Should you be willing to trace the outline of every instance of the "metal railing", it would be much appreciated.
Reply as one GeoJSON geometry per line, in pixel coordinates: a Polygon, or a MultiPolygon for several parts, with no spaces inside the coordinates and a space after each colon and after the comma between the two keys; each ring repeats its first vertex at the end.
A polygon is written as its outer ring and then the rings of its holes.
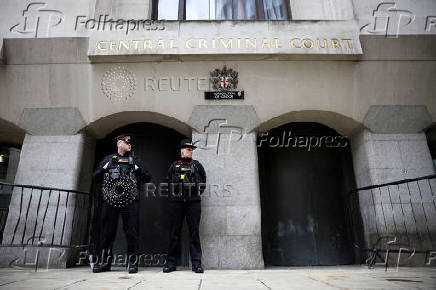
{"type": "Polygon", "coordinates": [[[425,261],[436,249],[436,174],[413,179],[409,179],[377,185],[368,186],[355,189],[350,192],[349,213],[355,240],[354,246],[360,251],[369,254],[365,261],[371,269],[379,258],[387,269],[389,262],[389,254],[425,254],[425,261]],[[365,232],[365,237],[359,236],[358,230],[365,232]]]}
{"type": "Polygon", "coordinates": [[[11,196],[9,208],[1,209],[0,212],[0,242],[0,247],[48,247],[71,248],[86,248],[89,207],[89,193],[73,190],[67,190],[56,188],[26,185],[19,185],[0,182],[0,194],[11,196]]]}

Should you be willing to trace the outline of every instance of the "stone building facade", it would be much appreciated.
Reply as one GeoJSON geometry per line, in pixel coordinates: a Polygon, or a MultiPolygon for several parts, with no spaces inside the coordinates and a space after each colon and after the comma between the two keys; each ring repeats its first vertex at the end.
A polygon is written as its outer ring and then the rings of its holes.
{"type": "MultiPolygon", "coordinates": [[[[192,13],[203,8],[181,1],[167,1],[171,7],[177,2],[177,19],[164,20],[159,17],[165,1],[137,0],[18,1],[4,0],[0,10],[0,145],[22,149],[13,183],[90,191],[92,171],[101,156],[102,142],[117,131],[137,123],[157,125],[176,136],[189,136],[200,145],[194,156],[204,164],[211,185],[203,202],[201,233],[205,268],[257,269],[275,263],[264,260],[291,261],[293,256],[281,259],[264,255],[269,244],[267,230],[273,233],[264,204],[268,192],[267,177],[263,177],[259,143],[264,133],[291,124],[317,124],[332,129],[349,141],[349,161],[343,161],[347,174],[337,179],[348,183],[339,191],[344,192],[353,188],[434,174],[434,166],[425,132],[436,123],[436,93],[434,81],[436,77],[436,2],[432,0],[383,2],[372,0],[298,0],[282,1],[288,16],[275,19],[264,6],[256,6],[263,19],[219,18],[216,1],[214,18],[208,5],[208,18],[195,19],[192,13]],[[237,91],[244,91],[244,99],[205,99],[205,92],[214,91],[209,73],[225,68],[238,72],[237,91]],[[227,196],[226,185],[231,189],[227,196]]],[[[368,244],[373,234],[373,224],[381,223],[380,216],[370,214],[366,199],[360,199],[363,240],[368,244]]],[[[14,193],[11,200],[2,244],[8,243],[18,217],[19,195],[14,193]]],[[[285,236],[299,233],[294,228],[311,223],[288,221],[275,230],[279,238],[283,226],[285,236]]],[[[420,209],[430,223],[430,232],[436,236],[436,209],[429,207],[420,209]]],[[[432,248],[436,240],[430,239],[411,242],[418,248],[432,248]]],[[[2,248],[11,259],[23,254],[18,250],[2,248]]],[[[285,159],[276,166],[283,172],[293,159],[285,159]]],[[[311,188],[312,200],[322,196],[322,189],[311,188]]],[[[321,181],[326,171],[320,170],[314,178],[321,181]]],[[[167,139],[154,140],[152,135],[146,140],[165,143],[167,139]]],[[[152,163],[144,152],[145,163],[154,168],[152,163]]],[[[319,252],[317,261],[305,264],[322,264],[319,252]]],[[[67,258],[59,261],[58,266],[66,266],[67,258]]],[[[414,199],[409,199],[408,206],[413,209],[414,199]]],[[[310,181],[296,178],[296,184],[310,181]]],[[[150,216],[144,223],[154,223],[150,216]]],[[[402,217],[394,215],[399,224],[402,217]]],[[[282,211],[292,210],[283,205],[282,211]]],[[[311,133],[301,130],[306,137],[311,133]]],[[[402,231],[410,230],[406,224],[402,231]]]]}

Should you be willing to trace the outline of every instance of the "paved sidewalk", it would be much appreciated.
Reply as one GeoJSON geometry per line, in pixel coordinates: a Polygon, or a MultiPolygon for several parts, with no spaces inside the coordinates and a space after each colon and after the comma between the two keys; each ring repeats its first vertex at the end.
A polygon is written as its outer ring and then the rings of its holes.
{"type": "Polygon", "coordinates": [[[162,273],[160,268],[140,268],[140,273],[130,275],[122,269],[118,268],[110,272],[94,274],[86,267],[80,267],[69,269],[42,271],[11,269],[0,269],[0,289],[136,289],[191,289],[195,290],[202,289],[334,289],[436,289],[436,268],[400,268],[397,273],[394,268],[385,273],[382,267],[370,270],[362,266],[339,266],[335,267],[310,267],[282,268],[262,270],[208,270],[203,274],[195,274],[188,269],[184,269],[168,274],[162,273]]]}

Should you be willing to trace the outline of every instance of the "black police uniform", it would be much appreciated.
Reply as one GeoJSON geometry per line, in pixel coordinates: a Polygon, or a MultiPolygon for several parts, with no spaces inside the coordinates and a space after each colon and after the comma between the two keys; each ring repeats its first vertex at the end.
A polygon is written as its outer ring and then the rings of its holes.
{"type": "Polygon", "coordinates": [[[177,250],[179,246],[182,226],[184,218],[186,217],[190,235],[190,253],[193,270],[201,266],[201,256],[202,254],[199,233],[199,229],[201,212],[201,193],[205,190],[206,174],[204,169],[200,162],[192,159],[183,158],[172,163],[168,171],[167,181],[169,182],[169,205],[170,227],[170,239],[166,266],[163,272],[169,272],[175,270],[177,250]]]}
{"type": "MultiPolygon", "coordinates": [[[[103,259],[102,263],[107,263],[108,267],[104,270],[109,270],[112,259],[111,255],[112,247],[116,234],[119,214],[121,214],[123,222],[123,228],[127,241],[127,253],[129,257],[134,257],[133,261],[137,261],[137,256],[139,249],[138,239],[139,217],[139,203],[137,198],[125,207],[116,207],[103,200],[102,205],[102,234],[101,249],[103,254],[101,258],[103,259]]],[[[110,169],[114,169],[119,163],[120,158],[125,159],[129,157],[132,152],[125,152],[127,153],[123,156],[116,154],[106,156],[99,165],[94,174],[95,181],[101,184],[104,173],[108,173],[110,169]],[[110,162],[106,170],[103,168],[106,163],[110,162]]],[[[150,181],[151,177],[149,173],[144,167],[141,161],[134,157],[133,164],[138,166],[138,169],[134,171],[137,182],[138,192],[140,191],[141,183],[145,183],[150,181]]]]}

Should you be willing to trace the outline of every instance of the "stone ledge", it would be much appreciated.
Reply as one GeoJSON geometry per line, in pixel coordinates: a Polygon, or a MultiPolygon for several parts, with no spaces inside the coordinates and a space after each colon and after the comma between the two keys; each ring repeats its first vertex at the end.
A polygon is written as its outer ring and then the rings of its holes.
{"type": "Polygon", "coordinates": [[[432,124],[432,119],[425,105],[375,105],[370,107],[362,123],[374,133],[391,134],[407,134],[418,133],[420,132],[432,124]]]}
{"type": "Polygon", "coordinates": [[[3,51],[4,55],[4,62],[9,65],[26,64],[41,64],[64,63],[89,63],[89,60],[87,56],[88,42],[88,37],[58,37],[56,38],[16,38],[4,39],[4,47],[3,51]]]}
{"type": "Polygon", "coordinates": [[[386,60],[423,60],[421,61],[430,60],[436,60],[436,52],[434,48],[436,45],[436,35],[422,34],[417,34],[415,35],[401,35],[396,38],[392,37],[388,38],[382,35],[360,35],[360,39],[363,51],[363,55],[359,56],[359,60],[363,61],[386,60]]]}
{"type": "Polygon", "coordinates": [[[55,108],[24,108],[20,117],[19,126],[25,129],[28,134],[42,136],[74,135],[86,125],[81,113],[77,108],[70,108],[66,107],[62,108],[55,108]]]}

